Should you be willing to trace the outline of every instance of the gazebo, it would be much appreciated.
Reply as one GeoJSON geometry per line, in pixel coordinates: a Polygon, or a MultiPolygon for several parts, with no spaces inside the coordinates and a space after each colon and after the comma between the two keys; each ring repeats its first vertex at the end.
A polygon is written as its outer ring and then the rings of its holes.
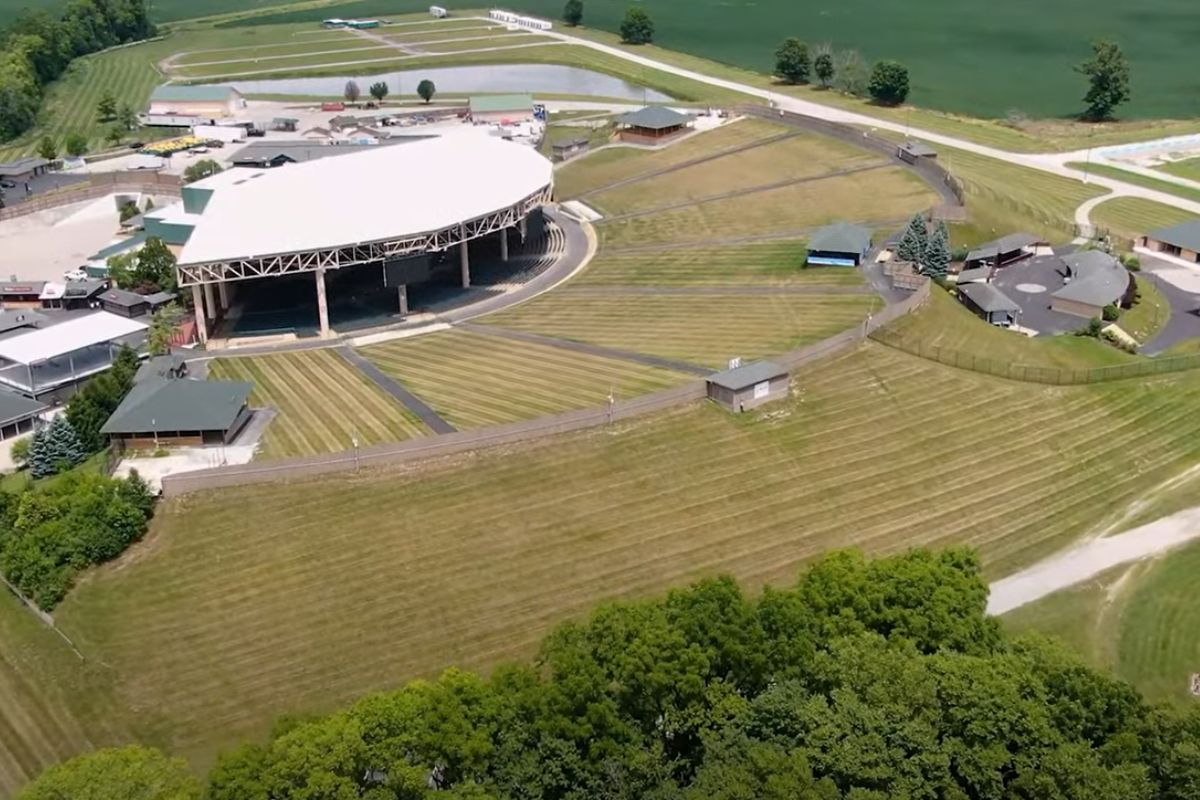
{"type": "Polygon", "coordinates": [[[657,143],[682,134],[691,128],[692,120],[690,116],[662,106],[649,106],[639,110],[627,113],[619,117],[617,121],[620,127],[619,135],[622,140],[646,143],[657,143]]]}

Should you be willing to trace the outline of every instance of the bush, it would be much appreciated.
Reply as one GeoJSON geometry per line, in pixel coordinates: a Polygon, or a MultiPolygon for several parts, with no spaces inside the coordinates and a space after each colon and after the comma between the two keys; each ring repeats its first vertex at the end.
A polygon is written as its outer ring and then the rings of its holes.
{"type": "Polygon", "coordinates": [[[1081,336],[1095,338],[1099,338],[1104,326],[1100,319],[1093,317],[1088,321],[1087,325],[1076,332],[1076,336],[1081,336]]]}
{"type": "Polygon", "coordinates": [[[1122,264],[1130,271],[1136,272],[1140,271],[1141,265],[1140,259],[1136,254],[1130,253],[1122,256],[1121,259],[1122,264]]]}
{"type": "Polygon", "coordinates": [[[1115,304],[1108,304],[1103,307],[1102,312],[1102,317],[1105,322],[1114,322],[1120,317],[1120,310],[1115,304]]]}
{"type": "Polygon", "coordinates": [[[654,24],[647,12],[643,9],[637,6],[628,8],[619,28],[622,41],[629,44],[647,44],[653,41],[654,29],[654,24]]]}
{"type": "Polygon", "coordinates": [[[27,436],[19,439],[12,444],[10,451],[10,456],[13,462],[19,467],[26,467],[29,459],[29,453],[32,441],[32,437],[27,436]]]}

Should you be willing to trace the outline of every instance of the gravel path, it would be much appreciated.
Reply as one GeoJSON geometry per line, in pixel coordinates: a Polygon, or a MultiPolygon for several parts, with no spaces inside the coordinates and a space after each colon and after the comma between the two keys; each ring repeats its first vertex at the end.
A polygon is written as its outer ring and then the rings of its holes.
{"type": "Polygon", "coordinates": [[[1163,553],[1200,537],[1200,507],[1189,509],[1133,529],[1118,535],[1087,540],[1026,569],[991,584],[987,612],[993,615],[999,615],[1039,599],[1059,590],[1078,584],[1119,565],[1129,563],[1163,553]]]}

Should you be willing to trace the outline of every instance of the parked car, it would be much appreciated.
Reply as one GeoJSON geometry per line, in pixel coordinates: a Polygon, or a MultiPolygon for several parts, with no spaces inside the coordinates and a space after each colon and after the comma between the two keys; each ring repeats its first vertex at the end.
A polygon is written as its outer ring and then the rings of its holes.
{"type": "Polygon", "coordinates": [[[128,148],[132,150],[138,150],[144,147],[145,143],[142,141],[134,141],[129,144],[128,148]]]}
{"type": "Polygon", "coordinates": [[[15,182],[5,180],[0,180],[0,188],[9,189],[17,188],[15,182]]]}

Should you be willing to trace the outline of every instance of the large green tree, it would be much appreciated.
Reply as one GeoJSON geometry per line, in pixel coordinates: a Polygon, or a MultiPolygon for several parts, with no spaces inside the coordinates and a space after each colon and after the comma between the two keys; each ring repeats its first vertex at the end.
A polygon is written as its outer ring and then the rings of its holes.
{"type": "Polygon", "coordinates": [[[1130,99],[1130,70],[1128,61],[1118,45],[1110,41],[1097,41],[1092,43],[1093,57],[1075,66],[1076,71],[1088,77],[1089,87],[1084,99],[1086,106],[1084,117],[1095,122],[1110,119],[1115,108],[1130,99]]]}
{"type": "Polygon", "coordinates": [[[566,0],[563,13],[563,19],[569,27],[576,27],[581,23],[583,18],[584,8],[582,0],[566,0]]]}
{"type": "Polygon", "coordinates": [[[71,759],[46,771],[18,794],[18,800],[199,800],[203,788],[182,759],[168,757],[154,749],[132,745],[119,748],[103,749],[71,759]]]}
{"type": "Polygon", "coordinates": [[[151,236],[147,238],[141,248],[109,258],[108,265],[110,277],[119,288],[142,293],[152,293],[162,291],[174,292],[177,287],[177,277],[175,271],[176,258],[160,237],[151,236]]]}
{"type": "Polygon", "coordinates": [[[931,278],[937,279],[946,277],[951,257],[949,234],[944,222],[939,221],[925,248],[923,260],[923,272],[931,278]]]}
{"type": "Polygon", "coordinates": [[[417,89],[417,93],[425,103],[430,103],[436,92],[436,87],[433,81],[428,79],[423,79],[418,84],[417,89]]]}
{"type": "Polygon", "coordinates": [[[808,79],[810,68],[810,58],[807,44],[795,37],[787,37],[775,51],[775,75],[790,84],[806,83],[808,79]]]}
{"type": "Polygon", "coordinates": [[[909,93],[909,76],[907,68],[895,61],[879,61],[874,67],[867,88],[872,99],[879,104],[891,106],[899,105],[905,102],[909,93]]]}
{"type": "Polygon", "coordinates": [[[377,103],[381,103],[389,93],[389,85],[384,81],[376,81],[371,84],[368,89],[369,93],[377,103]]]}
{"type": "Polygon", "coordinates": [[[620,24],[619,29],[622,41],[629,44],[647,44],[653,42],[654,32],[654,23],[644,8],[633,6],[627,9],[620,24]]]}
{"type": "Polygon", "coordinates": [[[928,233],[924,217],[918,213],[912,217],[896,249],[896,255],[901,260],[920,265],[924,262],[926,248],[928,241],[928,233]]]}
{"type": "Polygon", "coordinates": [[[813,62],[813,70],[816,77],[822,88],[827,88],[832,84],[835,74],[835,68],[833,56],[830,52],[821,52],[815,58],[813,62]]]}
{"type": "Polygon", "coordinates": [[[184,183],[191,183],[222,172],[223,168],[219,162],[211,158],[204,158],[198,160],[184,169],[183,176],[184,183]]]}

